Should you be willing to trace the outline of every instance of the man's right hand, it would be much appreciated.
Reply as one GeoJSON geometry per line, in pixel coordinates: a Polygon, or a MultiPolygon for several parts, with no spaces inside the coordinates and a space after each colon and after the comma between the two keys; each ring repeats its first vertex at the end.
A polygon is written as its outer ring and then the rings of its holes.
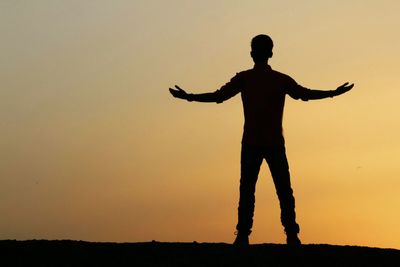
{"type": "Polygon", "coordinates": [[[353,88],[354,84],[350,84],[350,86],[348,82],[338,87],[335,91],[335,95],[340,95],[347,92],[353,88]]]}
{"type": "Polygon", "coordinates": [[[170,93],[176,98],[178,98],[188,100],[188,94],[181,88],[178,86],[176,84],[174,90],[173,88],[169,88],[170,93]]]}

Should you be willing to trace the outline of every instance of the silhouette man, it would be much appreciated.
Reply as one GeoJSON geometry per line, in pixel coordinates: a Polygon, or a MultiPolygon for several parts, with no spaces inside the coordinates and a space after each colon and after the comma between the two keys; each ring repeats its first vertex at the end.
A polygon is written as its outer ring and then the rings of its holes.
{"type": "Polygon", "coordinates": [[[240,194],[238,212],[238,219],[235,245],[248,245],[253,221],[255,198],[255,188],[262,160],[265,159],[269,167],[280,203],[281,213],[281,220],[287,239],[287,244],[297,246],[302,244],[298,238],[299,226],[296,222],[295,201],[291,186],[289,168],[285,150],[285,143],[282,131],[282,124],[285,96],[288,95],[294,99],[300,99],[304,101],[320,99],[341,95],[353,88],[354,84],[345,83],[336,89],[327,91],[308,89],[297,84],[295,80],[288,76],[272,69],[267,62],[272,56],[273,41],[269,36],[262,34],[254,37],[251,42],[251,56],[254,62],[253,68],[236,74],[231,80],[215,92],[199,94],[191,94],[186,92],[177,85],[175,89],[169,88],[170,92],[174,97],[190,101],[203,102],[212,102],[221,103],[241,92],[245,120],[242,140],[241,161],[240,194]]]}

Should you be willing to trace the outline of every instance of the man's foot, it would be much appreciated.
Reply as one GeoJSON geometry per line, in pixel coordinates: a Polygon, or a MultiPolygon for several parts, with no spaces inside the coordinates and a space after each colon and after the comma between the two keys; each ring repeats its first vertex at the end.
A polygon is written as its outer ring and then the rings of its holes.
{"type": "Polygon", "coordinates": [[[238,232],[235,240],[233,244],[234,246],[243,247],[248,246],[249,244],[249,239],[248,235],[244,234],[240,234],[242,233],[238,232]]]}
{"type": "Polygon", "coordinates": [[[301,246],[301,242],[300,239],[299,239],[297,234],[288,234],[287,237],[287,245],[294,247],[298,247],[301,246]]]}

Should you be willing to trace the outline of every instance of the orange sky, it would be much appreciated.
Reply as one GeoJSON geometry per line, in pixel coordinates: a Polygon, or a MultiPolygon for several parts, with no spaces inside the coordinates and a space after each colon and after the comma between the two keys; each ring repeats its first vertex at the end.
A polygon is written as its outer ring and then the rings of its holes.
{"type": "MultiPolygon", "coordinates": [[[[239,158],[243,119],[240,96],[220,105],[183,102],[170,97],[167,88],[177,84],[194,93],[216,90],[237,72],[253,67],[249,52],[249,40],[258,33],[268,33],[275,41],[274,56],[270,62],[272,67],[291,76],[303,86],[330,90],[347,81],[354,82],[356,86],[351,92],[338,98],[309,102],[287,100],[284,121],[286,143],[303,243],[345,244],[400,248],[400,188],[398,155],[400,151],[399,88],[400,5],[399,1],[250,1],[237,3],[229,1],[42,1],[0,3],[0,123],[0,239],[79,239],[93,241],[135,242],[152,240],[169,241],[233,242],[234,237],[239,179],[239,158]]],[[[257,187],[255,220],[251,243],[285,242],[279,219],[279,208],[268,168],[264,162],[257,187]]]]}

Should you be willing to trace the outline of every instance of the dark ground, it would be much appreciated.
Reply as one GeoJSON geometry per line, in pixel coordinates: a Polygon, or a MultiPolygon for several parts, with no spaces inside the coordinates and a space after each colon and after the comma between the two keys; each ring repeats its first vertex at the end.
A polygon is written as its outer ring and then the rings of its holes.
{"type": "Polygon", "coordinates": [[[309,267],[314,266],[393,266],[400,267],[400,250],[349,246],[315,245],[304,245],[300,248],[296,249],[289,248],[284,245],[270,244],[251,245],[248,249],[238,249],[229,244],[221,243],[168,243],[154,242],[140,243],[100,243],[63,240],[59,241],[35,240],[26,241],[0,240],[0,266],[305,266],[309,267]]]}

